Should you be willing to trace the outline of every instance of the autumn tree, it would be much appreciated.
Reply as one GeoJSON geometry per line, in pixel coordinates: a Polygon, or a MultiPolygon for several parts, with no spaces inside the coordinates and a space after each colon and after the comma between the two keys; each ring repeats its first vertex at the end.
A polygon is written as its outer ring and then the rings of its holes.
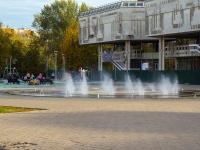
{"type": "Polygon", "coordinates": [[[83,66],[90,65],[89,58],[90,58],[91,64],[95,64],[93,58],[97,59],[96,54],[98,52],[92,50],[94,46],[79,46],[78,23],[78,16],[84,11],[86,11],[92,8],[88,6],[83,2],[79,8],[78,5],[74,0],[57,0],[50,5],[45,5],[41,12],[34,16],[34,20],[32,25],[36,28],[40,36],[43,48],[43,60],[48,60],[49,69],[54,69],[53,62],[54,64],[54,51],[58,51],[58,69],[62,69],[62,54],[65,54],[67,61],[67,69],[77,69],[77,67],[83,66]],[[95,57],[89,57],[91,55],[95,55],[95,57]]]}
{"type": "Polygon", "coordinates": [[[84,46],[79,45],[79,30],[78,22],[75,20],[73,20],[70,26],[67,28],[66,33],[62,47],[62,53],[65,55],[67,64],[66,63],[67,69],[71,69],[76,70],[80,67],[86,68],[87,67],[94,67],[97,63],[97,50],[96,52],[97,47],[95,46],[90,45],[84,46]]]}
{"type": "Polygon", "coordinates": [[[18,69],[21,68],[23,61],[24,56],[27,51],[27,44],[28,44],[26,39],[25,39],[20,35],[19,34],[14,32],[14,29],[8,28],[4,28],[0,27],[0,67],[0,71],[3,72],[5,68],[10,66],[10,56],[12,56],[11,62],[12,66],[12,68],[14,67],[18,69]]]}
{"type": "Polygon", "coordinates": [[[76,20],[78,17],[78,4],[73,0],[66,0],[68,1],[62,0],[56,0],[55,2],[50,5],[45,5],[43,9],[42,9],[40,13],[34,15],[34,20],[32,26],[35,27],[40,35],[42,41],[47,42],[47,41],[53,43],[51,46],[50,53],[51,53],[55,50],[56,50],[60,51],[59,46],[63,39],[67,27],[71,24],[71,20],[75,18],[76,20]]]}
{"type": "Polygon", "coordinates": [[[8,64],[9,54],[10,56],[11,44],[10,37],[11,35],[9,34],[4,32],[2,28],[2,24],[0,24],[0,72],[3,73],[5,68],[8,64]]]}

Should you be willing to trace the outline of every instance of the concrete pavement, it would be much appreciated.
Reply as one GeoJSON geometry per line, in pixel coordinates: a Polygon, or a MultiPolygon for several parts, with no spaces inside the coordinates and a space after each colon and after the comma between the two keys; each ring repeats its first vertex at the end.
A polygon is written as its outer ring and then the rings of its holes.
{"type": "Polygon", "coordinates": [[[47,109],[37,111],[18,113],[4,114],[0,114],[0,149],[18,150],[103,150],[175,150],[199,150],[200,144],[200,103],[199,99],[183,99],[185,100],[175,99],[142,100],[132,99],[79,99],[32,97],[27,97],[8,95],[0,95],[0,105],[40,108],[47,109]]]}

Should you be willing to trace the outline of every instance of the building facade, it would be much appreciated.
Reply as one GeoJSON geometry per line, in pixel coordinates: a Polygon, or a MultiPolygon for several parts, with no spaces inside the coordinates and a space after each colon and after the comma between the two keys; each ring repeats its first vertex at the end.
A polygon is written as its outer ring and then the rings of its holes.
{"type": "Polygon", "coordinates": [[[200,0],[146,0],[146,27],[145,31],[147,36],[151,37],[155,37],[159,38],[159,53],[160,55],[159,60],[159,64],[161,64],[161,71],[165,69],[164,63],[165,65],[166,63],[165,59],[170,58],[174,60],[175,64],[175,70],[200,70],[200,45],[199,47],[200,39],[200,21],[197,16],[200,16],[200,0]],[[173,42],[166,43],[165,38],[176,38],[173,42]]]}
{"type": "MultiPolygon", "coordinates": [[[[82,13],[79,18],[79,44],[99,44],[99,64],[98,69],[102,70],[102,62],[111,62],[120,70],[141,69],[141,62],[142,56],[141,43],[143,42],[147,43],[149,42],[151,43],[158,40],[154,38],[145,36],[145,1],[122,1],[105,5],[86,12],[82,13]],[[111,45],[114,47],[114,51],[110,52],[103,50],[103,45],[111,45]]],[[[154,56],[150,59],[152,59],[157,55],[153,54],[148,56],[154,56]]]]}
{"type": "Polygon", "coordinates": [[[145,69],[162,70],[200,70],[200,45],[199,47],[200,39],[200,21],[198,17],[200,14],[200,0],[148,0],[144,1],[123,1],[110,4],[95,8],[95,9],[82,13],[79,18],[79,44],[98,44],[99,46],[98,50],[99,54],[99,64],[98,69],[102,71],[102,63],[106,61],[112,62],[117,68],[122,70],[139,69],[144,69],[143,65],[149,66],[145,69]],[[114,46],[114,51],[111,53],[103,50],[103,46],[108,44],[114,46]]]}

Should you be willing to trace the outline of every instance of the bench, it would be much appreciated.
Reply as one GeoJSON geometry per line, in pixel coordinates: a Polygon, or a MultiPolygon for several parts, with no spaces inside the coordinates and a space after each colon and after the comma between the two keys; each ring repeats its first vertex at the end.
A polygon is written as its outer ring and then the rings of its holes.
{"type": "Polygon", "coordinates": [[[50,83],[51,85],[55,83],[50,79],[40,79],[40,84],[43,84],[50,83]]]}

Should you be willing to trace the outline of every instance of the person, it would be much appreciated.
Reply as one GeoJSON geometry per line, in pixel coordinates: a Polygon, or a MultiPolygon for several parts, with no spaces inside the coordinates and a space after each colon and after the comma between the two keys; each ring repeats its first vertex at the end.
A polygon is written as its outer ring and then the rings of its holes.
{"type": "Polygon", "coordinates": [[[38,78],[41,79],[42,79],[42,73],[39,73],[38,78]]]}
{"type": "Polygon", "coordinates": [[[3,79],[3,73],[1,73],[1,79],[3,79]]]}
{"type": "Polygon", "coordinates": [[[18,80],[19,76],[19,73],[17,71],[16,73],[16,77],[18,80]]]}
{"type": "Polygon", "coordinates": [[[25,74],[24,79],[25,80],[27,80],[27,76],[25,74]]]}
{"type": "Polygon", "coordinates": [[[33,78],[35,77],[33,73],[31,75],[31,79],[35,79],[33,78]]]}
{"type": "Polygon", "coordinates": [[[30,73],[27,73],[26,76],[29,81],[30,78],[30,73]]]}

